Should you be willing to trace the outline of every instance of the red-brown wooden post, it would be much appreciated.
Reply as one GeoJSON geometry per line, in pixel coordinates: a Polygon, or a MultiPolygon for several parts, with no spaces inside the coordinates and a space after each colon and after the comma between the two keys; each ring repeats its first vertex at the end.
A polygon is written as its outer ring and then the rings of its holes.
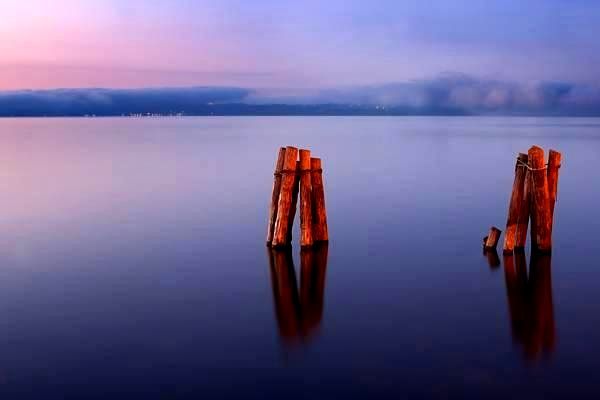
{"type": "Polygon", "coordinates": [[[485,241],[484,246],[486,250],[492,249],[496,249],[497,245],[499,241],[500,237],[502,231],[497,228],[492,226],[490,229],[489,233],[485,241]]]}
{"type": "Polygon", "coordinates": [[[317,158],[311,158],[311,175],[312,193],[313,199],[312,203],[313,207],[313,240],[316,242],[328,242],[328,234],[327,217],[325,203],[324,186],[323,184],[321,159],[317,158]]]}
{"type": "Polygon", "coordinates": [[[296,162],[295,179],[293,184],[292,199],[290,209],[288,229],[288,233],[287,238],[288,244],[292,244],[293,232],[293,226],[297,210],[297,206],[299,191],[300,174],[299,167],[300,162],[298,161],[296,162]]]}
{"type": "Polygon", "coordinates": [[[561,153],[551,149],[549,152],[548,158],[547,179],[548,183],[549,197],[551,216],[551,228],[552,230],[554,212],[557,195],[558,185],[559,169],[561,165],[562,157],[561,153]]]}
{"type": "Polygon", "coordinates": [[[544,150],[537,146],[533,146],[529,150],[528,154],[529,158],[531,178],[531,203],[532,209],[531,213],[532,219],[531,229],[532,239],[532,243],[534,250],[541,252],[551,252],[552,247],[551,228],[551,214],[548,185],[544,160],[544,150]]]}
{"type": "Polygon", "coordinates": [[[273,238],[275,224],[277,216],[278,204],[281,185],[282,176],[281,172],[283,168],[285,159],[285,147],[280,147],[275,167],[271,202],[270,206],[269,215],[267,235],[266,242],[267,246],[270,246],[273,238]]]}
{"type": "Polygon", "coordinates": [[[303,247],[313,246],[312,215],[312,197],[311,174],[311,162],[310,151],[308,150],[301,149],[299,153],[300,155],[299,167],[300,181],[300,226],[301,230],[300,237],[300,245],[303,247]]]}
{"type": "Polygon", "coordinates": [[[525,191],[525,180],[527,169],[527,163],[528,155],[522,153],[518,155],[515,168],[515,175],[507,220],[507,224],[505,233],[503,251],[504,254],[512,254],[517,242],[519,220],[522,215],[526,214],[528,219],[528,205],[524,203],[525,191]],[[522,208],[527,209],[526,213],[522,208]]]}
{"type": "Polygon", "coordinates": [[[284,167],[282,171],[282,177],[280,193],[278,203],[278,210],[276,219],[272,244],[274,246],[284,246],[288,244],[288,238],[294,187],[296,180],[296,166],[298,154],[298,149],[291,146],[287,146],[285,155],[284,167]]]}
{"type": "Polygon", "coordinates": [[[521,167],[525,172],[523,196],[518,219],[517,225],[515,245],[515,251],[520,252],[524,251],[526,243],[529,224],[531,206],[530,203],[531,196],[530,191],[530,186],[531,174],[528,168],[529,161],[526,154],[527,160],[526,165],[521,165],[521,167]]]}

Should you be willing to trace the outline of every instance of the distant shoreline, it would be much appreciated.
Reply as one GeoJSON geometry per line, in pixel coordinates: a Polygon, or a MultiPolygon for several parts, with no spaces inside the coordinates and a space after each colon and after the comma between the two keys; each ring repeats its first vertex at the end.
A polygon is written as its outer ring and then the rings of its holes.
{"type": "Polygon", "coordinates": [[[600,118],[600,115],[561,115],[527,114],[199,114],[197,115],[188,114],[179,116],[161,115],[147,116],[101,115],[92,116],[78,115],[22,115],[16,116],[4,115],[0,115],[0,120],[5,119],[59,119],[63,118],[76,119],[122,119],[141,120],[164,119],[206,118],[221,117],[230,117],[234,118],[241,117],[300,117],[304,118],[309,117],[332,117],[336,118],[347,117],[355,117],[378,118],[384,117],[403,118],[443,117],[472,118],[583,118],[600,118]]]}

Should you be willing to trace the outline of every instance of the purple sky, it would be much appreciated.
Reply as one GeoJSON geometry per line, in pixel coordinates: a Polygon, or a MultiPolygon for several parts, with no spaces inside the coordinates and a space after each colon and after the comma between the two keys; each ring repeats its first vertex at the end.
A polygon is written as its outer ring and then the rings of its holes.
{"type": "Polygon", "coordinates": [[[343,1],[221,0],[217,1],[167,0],[3,0],[0,30],[0,90],[70,87],[105,87],[120,88],[162,86],[221,85],[261,88],[319,88],[382,84],[432,78],[447,72],[461,73],[481,79],[494,79],[518,82],[563,81],[596,85],[600,65],[600,2],[593,0],[563,0],[495,1],[467,0],[343,1]]]}

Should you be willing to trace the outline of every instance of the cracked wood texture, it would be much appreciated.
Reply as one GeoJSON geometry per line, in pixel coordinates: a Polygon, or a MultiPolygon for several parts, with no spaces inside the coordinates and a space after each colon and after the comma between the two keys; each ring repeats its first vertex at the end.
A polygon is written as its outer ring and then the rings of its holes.
{"type": "Polygon", "coordinates": [[[492,249],[496,249],[497,245],[499,241],[500,237],[502,231],[497,228],[492,226],[490,229],[489,233],[485,242],[484,246],[487,250],[492,249]]]}
{"type": "MultiPolygon", "coordinates": [[[[515,251],[524,251],[526,243],[529,224],[531,206],[530,203],[531,196],[530,191],[530,185],[531,173],[526,167],[522,167],[525,173],[522,203],[517,223],[515,246],[515,251]]],[[[528,155],[524,154],[526,162],[528,165],[528,155]]]]}
{"type": "Polygon", "coordinates": [[[532,244],[535,250],[541,252],[551,252],[552,245],[551,230],[551,214],[547,175],[544,160],[544,153],[543,149],[537,146],[532,146],[528,152],[530,167],[532,168],[530,185],[531,195],[531,204],[532,208],[531,215],[532,219],[531,228],[532,244]]]}
{"type": "Polygon", "coordinates": [[[290,210],[288,229],[288,233],[287,238],[288,244],[291,244],[293,236],[293,226],[296,214],[299,191],[300,174],[299,173],[299,161],[297,161],[296,164],[295,177],[293,185],[292,200],[290,210]]]}
{"type": "Polygon", "coordinates": [[[312,216],[312,197],[311,172],[311,159],[309,150],[301,149],[299,153],[300,158],[299,163],[300,187],[300,245],[303,247],[309,247],[313,245],[312,216]]]}
{"type": "MultiPolygon", "coordinates": [[[[529,215],[528,208],[528,204],[524,203],[525,193],[525,180],[527,169],[523,166],[527,164],[528,158],[527,154],[520,153],[517,158],[515,169],[515,177],[510,201],[503,247],[503,254],[509,254],[513,252],[517,241],[517,232],[520,219],[523,214],[527,220],[529,215]]],[[[526,234],[527,222],[525,220],[525,236],[526,234]]]]}
{"type": "Polygon", "coordinates": [[[558,185],[559,169],[561,165],[562,157],[561,153],[551,149],[549,150],[548,161],[547,178],[549,194],[550,209],[551,219],[551,230],[553,226],[553,221],[555,205],[557,196],[558,185]]]}
{"type": "Polygon", "coordinates": [[[290,218],[294,189],[294,185],[296,181],[296,166],[298,154],[298,149],[289,145],[285,152],[285,156],[284,167],[282,171],[282,175],[281,186],[278,203],[277,217],[276,219],[272,246],[279,247],[287,245],[290,231],[290,218]]]}
{"type": "Polygon", "coordinates": [[[281,147],[279,150],[274,172],[274,180],[273,185],[271,202],[269,212],[268,228],[266,242],[269,247],[273,239],[274,230],[277,214],[279,197],[282,177],[281,172],[283,168],[285,159],[285,147],[281,147]]]}
{"type": "Polygon", "coordinates": [[[328,231],[325,201],[324,188],[322,176],[322,168],[321,159],[317,158],[311,158],[311,172],[313,217],[313,240],[316,242],[328,242],[328,231]]]}

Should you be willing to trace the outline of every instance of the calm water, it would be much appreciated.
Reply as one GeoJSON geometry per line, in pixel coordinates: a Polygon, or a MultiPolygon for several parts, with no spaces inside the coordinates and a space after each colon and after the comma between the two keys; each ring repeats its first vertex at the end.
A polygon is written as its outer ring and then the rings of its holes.
{"type": "Polygon", "coordinates": [[[600,394],[600,265],[598,258],[600,223],[600,119],[456,118],[193,118],[171,119],[0,119],[0,394],[4,399],[173,398],[290,398],[325,399],[360,397],[429,398],[543,398],[600,394]],[[516,154],[534,144],[563,151],[552,259],[495,259],[482,255],[481,239],[492,224],[504,228],[516,154]],[[296,235],[292,252],[268,255],[264,242],[275,155],[280,145],[307,147],[323,159],[331,243],[314,254],[300,256],[296,235]]]}

